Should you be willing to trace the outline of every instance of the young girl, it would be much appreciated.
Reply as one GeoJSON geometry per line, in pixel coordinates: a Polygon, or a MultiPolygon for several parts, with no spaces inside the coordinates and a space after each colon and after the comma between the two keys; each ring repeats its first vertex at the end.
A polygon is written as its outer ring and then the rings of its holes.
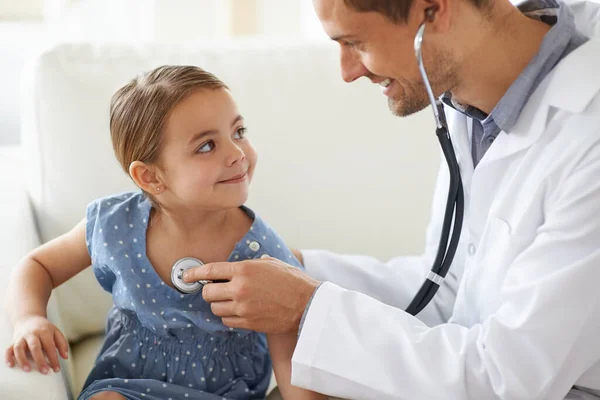
{"type": "Polygon", "coordinates": [[[171,278],[172,265],[183,258],[192,257],[206,262],[233,261],[268,256],[276,257],[298,267],[302,267],[276,233],[244,205],[257,160],[256,151],[246,136],[244,121],[227,87],[213,75],[195,67],[164,66],[132,81],[115,93],[111,104],[110,127],[114,151],[119,162],[141,191],[105,197],[88,205],[86,218],[70,231],[35,250],[23,260],[13,275],[8,306],[15,333],[13,344],[6,352],[6,361],[11,367],[17,364],[25,371],[31,370],[28,356],[32,357],[41,373],[48,373],[48,365],[59,371],[57,352],[67,359],[67,342],[61,332],[46,319],[46,308],[51,291],[90,265],[103,288],[112,293],[114,305],[109,314],[105,341],[79,399],[235,399],[264,398],[271,376],[272,363],[283,395],[291,399],[322,399],[326,398],[290,385],[290,358],[296,339],[295,335],[275,335],[267,337],[274,351],[270,359],[264,334],[226,327],[211,311],[210,305],[203,300],[201,292],[182,293],[174,287],[171,278]]]}

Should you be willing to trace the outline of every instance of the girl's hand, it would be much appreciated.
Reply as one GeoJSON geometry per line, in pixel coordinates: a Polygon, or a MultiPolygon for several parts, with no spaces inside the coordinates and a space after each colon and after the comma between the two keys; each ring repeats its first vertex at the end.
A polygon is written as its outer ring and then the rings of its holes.
{"type": "Polygon", "coordinates": [[[28,358],[29,353],[37,365],[38,370],[43,374],[47,374],[49,370],[49,366],[56,372],[60,371],[59,361],[57,355],[57,349],[63,359],[67,359],[68,355],[68,343],[62,332],[47,319],[41,316],[35,316],[23,317],[14,324],[13,344],[6,351],[5,356],[7,365],[12,368],[16,364],[27,373],[31,370],[30,361],[28,358]]]}

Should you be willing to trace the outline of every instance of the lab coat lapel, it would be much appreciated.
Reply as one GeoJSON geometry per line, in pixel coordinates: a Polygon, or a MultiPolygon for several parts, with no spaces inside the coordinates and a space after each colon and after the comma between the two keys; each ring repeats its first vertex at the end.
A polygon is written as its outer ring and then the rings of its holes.
{"type": "Polygon", "coordinates": [[[592,70],[596,62],[590,62],[591,59],[600,58],[600,40],[593,39],[580,47],[562,61],[546,78],[534,92],[525,106],[512,130],[508,133],[502,132],[480,162],[477,168],[481,169],[530,147],[541,137],[549,122],[549,110],[551,106],[574,113],[582,112],[594,97],[600,88],[600,73],[592,70]]]}
{"type": "Polygon", "coordinates": [[[529,147],[538,140],[546,128],[548,111],[548,98],[545,93],[551,88],[549,86],[550,80],[546,78],[536,90],[524,107],[513,129],[508,133],[503,131],[499,134],[494,143],[486,153],[478,165],[478,169],[484,169],[489,165],[506,158],[516,153],[529,147]]]}

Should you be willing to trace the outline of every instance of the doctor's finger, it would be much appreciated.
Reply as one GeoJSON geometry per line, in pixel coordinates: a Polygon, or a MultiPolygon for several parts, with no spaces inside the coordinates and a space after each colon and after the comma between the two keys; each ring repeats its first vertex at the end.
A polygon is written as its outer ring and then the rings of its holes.
{"type": "Polygon", "coordinates": [[[249,325],[246,319],[240,317],[234,316],[230,316],[232,317],[228,317],[222,318],[222,320],[223,324],[229,327],[233,328],[246,329],[249,325]]]}
{"type": "Polygon", "coordinates": [[[49,362],[51,368],[56,372],[58,372],[60,367],[57,354],[57,349],[54,340],[54,335],[50,332],[46,332],[40,336],[40,341],[42,345],[44,351],[49,362]]]}
{"type": "Polygon", "coordinates": [[[16,342],[13,346],[14,350],[14,354],[16,361],[20,368],[27,372],[29,372],[31,368],[26,354],[27,344],[25,340],[22,338],[16,342]]]}
{"type": "Polygon", "coordinates": [[[200,280],[230,280],[235,274],[235,270],[234,263],[224,262],[218,262],[216,263],[212,263],[190,269],[185,272],[183,278],[184,282],[192,282],[200,280]]]}
{"type": "Polygon", "coordinates": [[[204,286],[202,290],[202,296],[205,301],[209,303],[216,302],[228,301],[233,299],[233,292],[232,285],[229,281],[225,283],[209,283],[204,286]]]}
{"type": "Polygon", "coordinates": [[[27,338],[27,342],[31,355],[37,366],[39,371],[43,374],[46,374],[48,371],[48,365],[44,353],[44,349],[40,340],[38,336],[31,335],[27,338]]]}
{"type": "Polygon", "coordinates": [[[211,303],[211,311],[216,315],[220,317],[229,317],[236,316],[235,311],[235,303],[232,301],[219,301],[211,303]]]}

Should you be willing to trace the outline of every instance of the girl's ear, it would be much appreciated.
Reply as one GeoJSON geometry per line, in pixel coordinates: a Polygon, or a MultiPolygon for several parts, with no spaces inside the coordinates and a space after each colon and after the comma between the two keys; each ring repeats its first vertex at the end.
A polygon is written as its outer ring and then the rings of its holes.
{"type": "Polygon", "coordinates": [[[146,192],[155,195],[164,192],[166,186],[161,181],[154,167],[141,161],[133,161],[129,167],[129,174],[137,186],[146,192]]]}

